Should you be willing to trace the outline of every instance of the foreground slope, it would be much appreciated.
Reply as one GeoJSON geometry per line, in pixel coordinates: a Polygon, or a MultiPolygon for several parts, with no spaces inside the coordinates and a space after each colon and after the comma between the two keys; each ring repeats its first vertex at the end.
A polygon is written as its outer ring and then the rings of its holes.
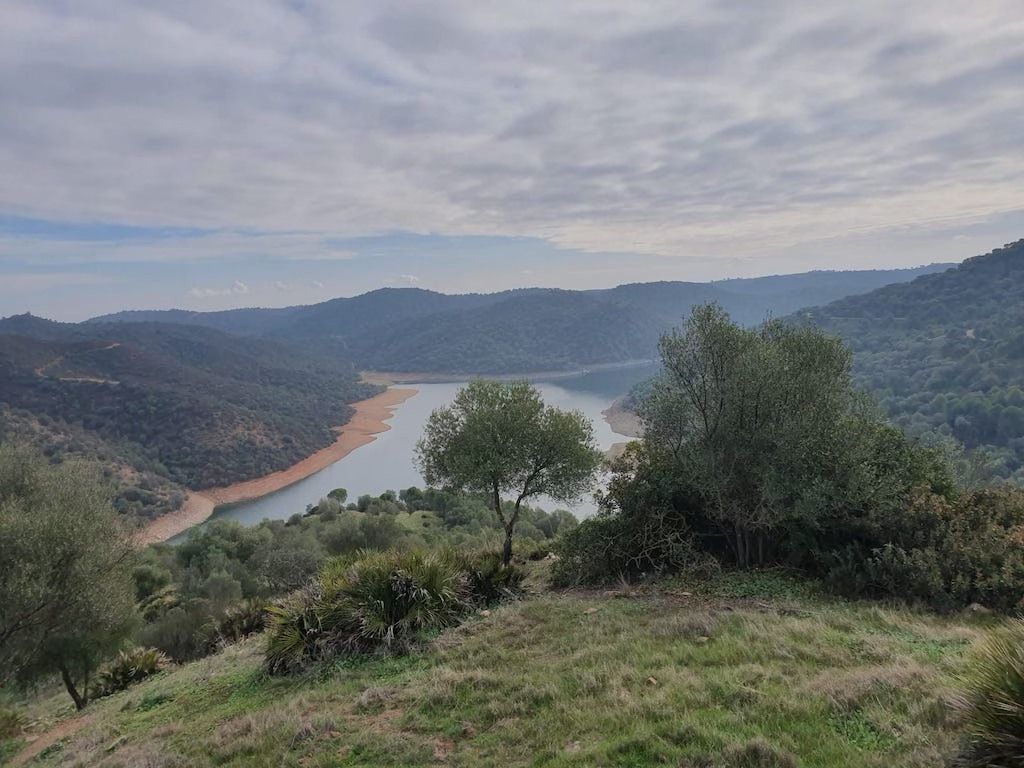
{"type": "MultiPolygon", "coordinates": [[[[983,619],[942,618],[870,604],[832,601],[776,577],[756,574],[699,585],[681,583],[644,594],[592,593],[545,594],[503,606],[437,638],[428,649],[402,658],[351,661],[299,678],[267,678],[260,672],[262,639],[256,637],[95,704],[84,722],[64,727],[33,765],[130,766],[428,766],[595,766],[859,767],[934,766],[955,753],[960,734],[950,700],[968,645],[984,635],[983,619]]],[[[55,699],[39,706],[40,733],[53,727],[55,699]]],[[[10,755],[25,746],[23,740],[0,747],[10,755]]]]}
{"type": "Polygon", "coordinates": [[[800,316],[842,337],[853,349],[855,370],[863,386],[876,394],[895,421],[913,432],[934,429],[950,434],[969,448],[990,447],[1000,452],[1003,474],[1020,474],[1024,461],[1024,239],[965,262],[955,268],[802,312],[800,316]]]}

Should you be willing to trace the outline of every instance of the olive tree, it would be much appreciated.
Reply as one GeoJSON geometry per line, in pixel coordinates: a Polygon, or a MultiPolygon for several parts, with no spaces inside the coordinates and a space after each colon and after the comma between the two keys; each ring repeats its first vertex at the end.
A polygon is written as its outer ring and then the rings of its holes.
{"type": "Polygon", "coordinates": [[[640,406],[646,444],[695,489],[710,517],[717,522],[741,567],[765,562],[776,531],[796,525],[815,526],[817,514],[824,510],[823,497],[835,495],[839,472],[852,447],[851,432],[857,401],[850,377],[850,353],[841,342],[813,328],[768,321],[755,330],[736,326],[717,304],[696,307],[684,327],[663,337],[660,346],[663,371],[640,406]]]}
{"type": "Polygon", "coordinates": [[[25,684],[58,673],[78,710],[88,702],[89,677],[99,664],[119,649],[134,627],[135,613],[131,570],[134,560],[132,543],[111,505],[110,493],[97,474],[84,465],[70,462],[54,467],[24,448],[0,446],[0,659],[0,682],[13,681],[25,684]]]}
{"type": "Polygon", "coordinates": [[[507,382],[475,380],[459,391],[451,406],[436,409],[431,415],[417,449],[419,467],[428,484],[486,495],[505,532],[503,562],[507,565],[511,560],[513,535],[523,501],[543,494],[565,504],[577,500],[592,486],[602,456],[594,443],[592,424],[579,411],[565,411],[545,405],[538,391],[526,381],[507,382]],[[507,495],[513,500],[509,512],[503,508],[502,500],[507,495]]]}

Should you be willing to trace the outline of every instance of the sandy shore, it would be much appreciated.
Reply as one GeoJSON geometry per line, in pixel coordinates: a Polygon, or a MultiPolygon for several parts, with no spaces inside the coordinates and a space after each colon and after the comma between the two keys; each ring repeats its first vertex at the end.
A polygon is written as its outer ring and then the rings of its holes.
{"type": "Polygon", "coordinates": [[[459,373],[411,372],[361,371],[362,380],[369,383],[387,385],[429,383],[460,383],[479,377],[495,380],[513,380],[520,379],[548,381],[574,377],[588,373],[621,369],[650,364],[652,360],[640,359],[620,363],[600,364],[577,369],[498,374],[465,372],[459,373]]]}
{"type": "Polygon", "coordinates": [[[338,436],[335,442],[286,469],[258,478],[224,487],[190,492],[180,509],[151,522],[137,534],[137,541],[142,545],[164,541],[208,519],[217,506],[253,500],[282,489],[327,467],[346,456],[354,450],[374,440],[376,435],[391,429],[387,423],[397,407],[418,392],[414,388],[390,389],[373,397],[353,404],[355,412],[348,423],[336,429],[338,436]]]}
{"type": "MultiPolygon", "coordinates": [[[[614,432],[623,436],[635,439],[641,437],[642,425],[638,416],[622,406],[622,398],[618,398],[606,409],[601,414],[614,432]]],[[[607,459],[612,460],[621,455],[630,441],[616,442],[604,453],[607,459]]]]}

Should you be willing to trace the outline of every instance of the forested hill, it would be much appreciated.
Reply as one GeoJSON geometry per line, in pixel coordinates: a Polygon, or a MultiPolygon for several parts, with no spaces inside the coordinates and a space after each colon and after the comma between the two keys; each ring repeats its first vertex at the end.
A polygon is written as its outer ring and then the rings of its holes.
{"type": "Polygon", "coordinates": [[[350,364],[314,358],[270,340],[232,336],[212,329],[163,323],[59,324],[25,315],[0,320],[0,430],[25,436],[43,445],[51,456],[80,455],[99,458],[115,468],[122,491],[119,506],[135,514],[154,515],[180,504],[180,487],[204,488],[256,477],[287,467],[333,441],[332,426],[346,422],[350,414],[349,403],[371,394],[374,389],[361,383],[350,364]]]}
{"type": "Polygon", "coordinates": [[[342,356],[362,368],[378,370],[459,373],[509,373],[566,369],[654,357],[658,337],[685,316],[695,304],[717,301],[742,323],[755,324],[768,314],[777,315],[944,269],[950,265],[932,265],[915,269],[842,272],[821,272],[707,283],[667,282],[629,284],[606,290],[570,291],[551,289],[525,289],[489,294],[448,295],[420,289],[383,289],[352,298],[339,298],[316,305],[275,309],[245,309],[205,313],[181,311],[127,312],[102,317],[90,322],[155,321],[205,326],[228,332],[275,339],[322,356],[342,356]]]}
{"type": "Polygon", "coordinates": [[[800,316],[842,336],[853,348],[856,374],[868,390],[875,392],[894,419],[911,432],[937,430],[951,434],[968,447],[991,446],[998,452],[1002,474],[1023,476],[1024,454],[1024,239],[984,255],[969,259],[956,268],[803,311],[800,316]]]}

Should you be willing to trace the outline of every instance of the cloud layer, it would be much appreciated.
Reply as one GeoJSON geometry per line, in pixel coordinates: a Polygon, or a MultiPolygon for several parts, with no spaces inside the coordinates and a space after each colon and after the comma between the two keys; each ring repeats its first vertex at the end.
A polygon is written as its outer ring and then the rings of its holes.
{"type": "MultiPolygon", "coordinates": [[[[836,237],[858,237],[917,228],[965,226],[1024,207],[1024,18],[1018,0],[902,0],[833,4],[807,0],[653,2],[336,2],[330,0],[144,3],[121,0],[2,0],[0,57],[0,214],[60,221],[103,221],[143,227],[189,227],[223,233],[195,244],[245,251],[232,233],[259,230],[275,253],[343,260],[352,254],[324,246],[324,239],[398,231],[538,237],[574,249],[687,257],[780,252],[836,237]]],[[[176,242],[145,251],[159,259],[189,253],[176,242]]],[[[53,245],[52,260],[74,258],[53,245]]]]}

